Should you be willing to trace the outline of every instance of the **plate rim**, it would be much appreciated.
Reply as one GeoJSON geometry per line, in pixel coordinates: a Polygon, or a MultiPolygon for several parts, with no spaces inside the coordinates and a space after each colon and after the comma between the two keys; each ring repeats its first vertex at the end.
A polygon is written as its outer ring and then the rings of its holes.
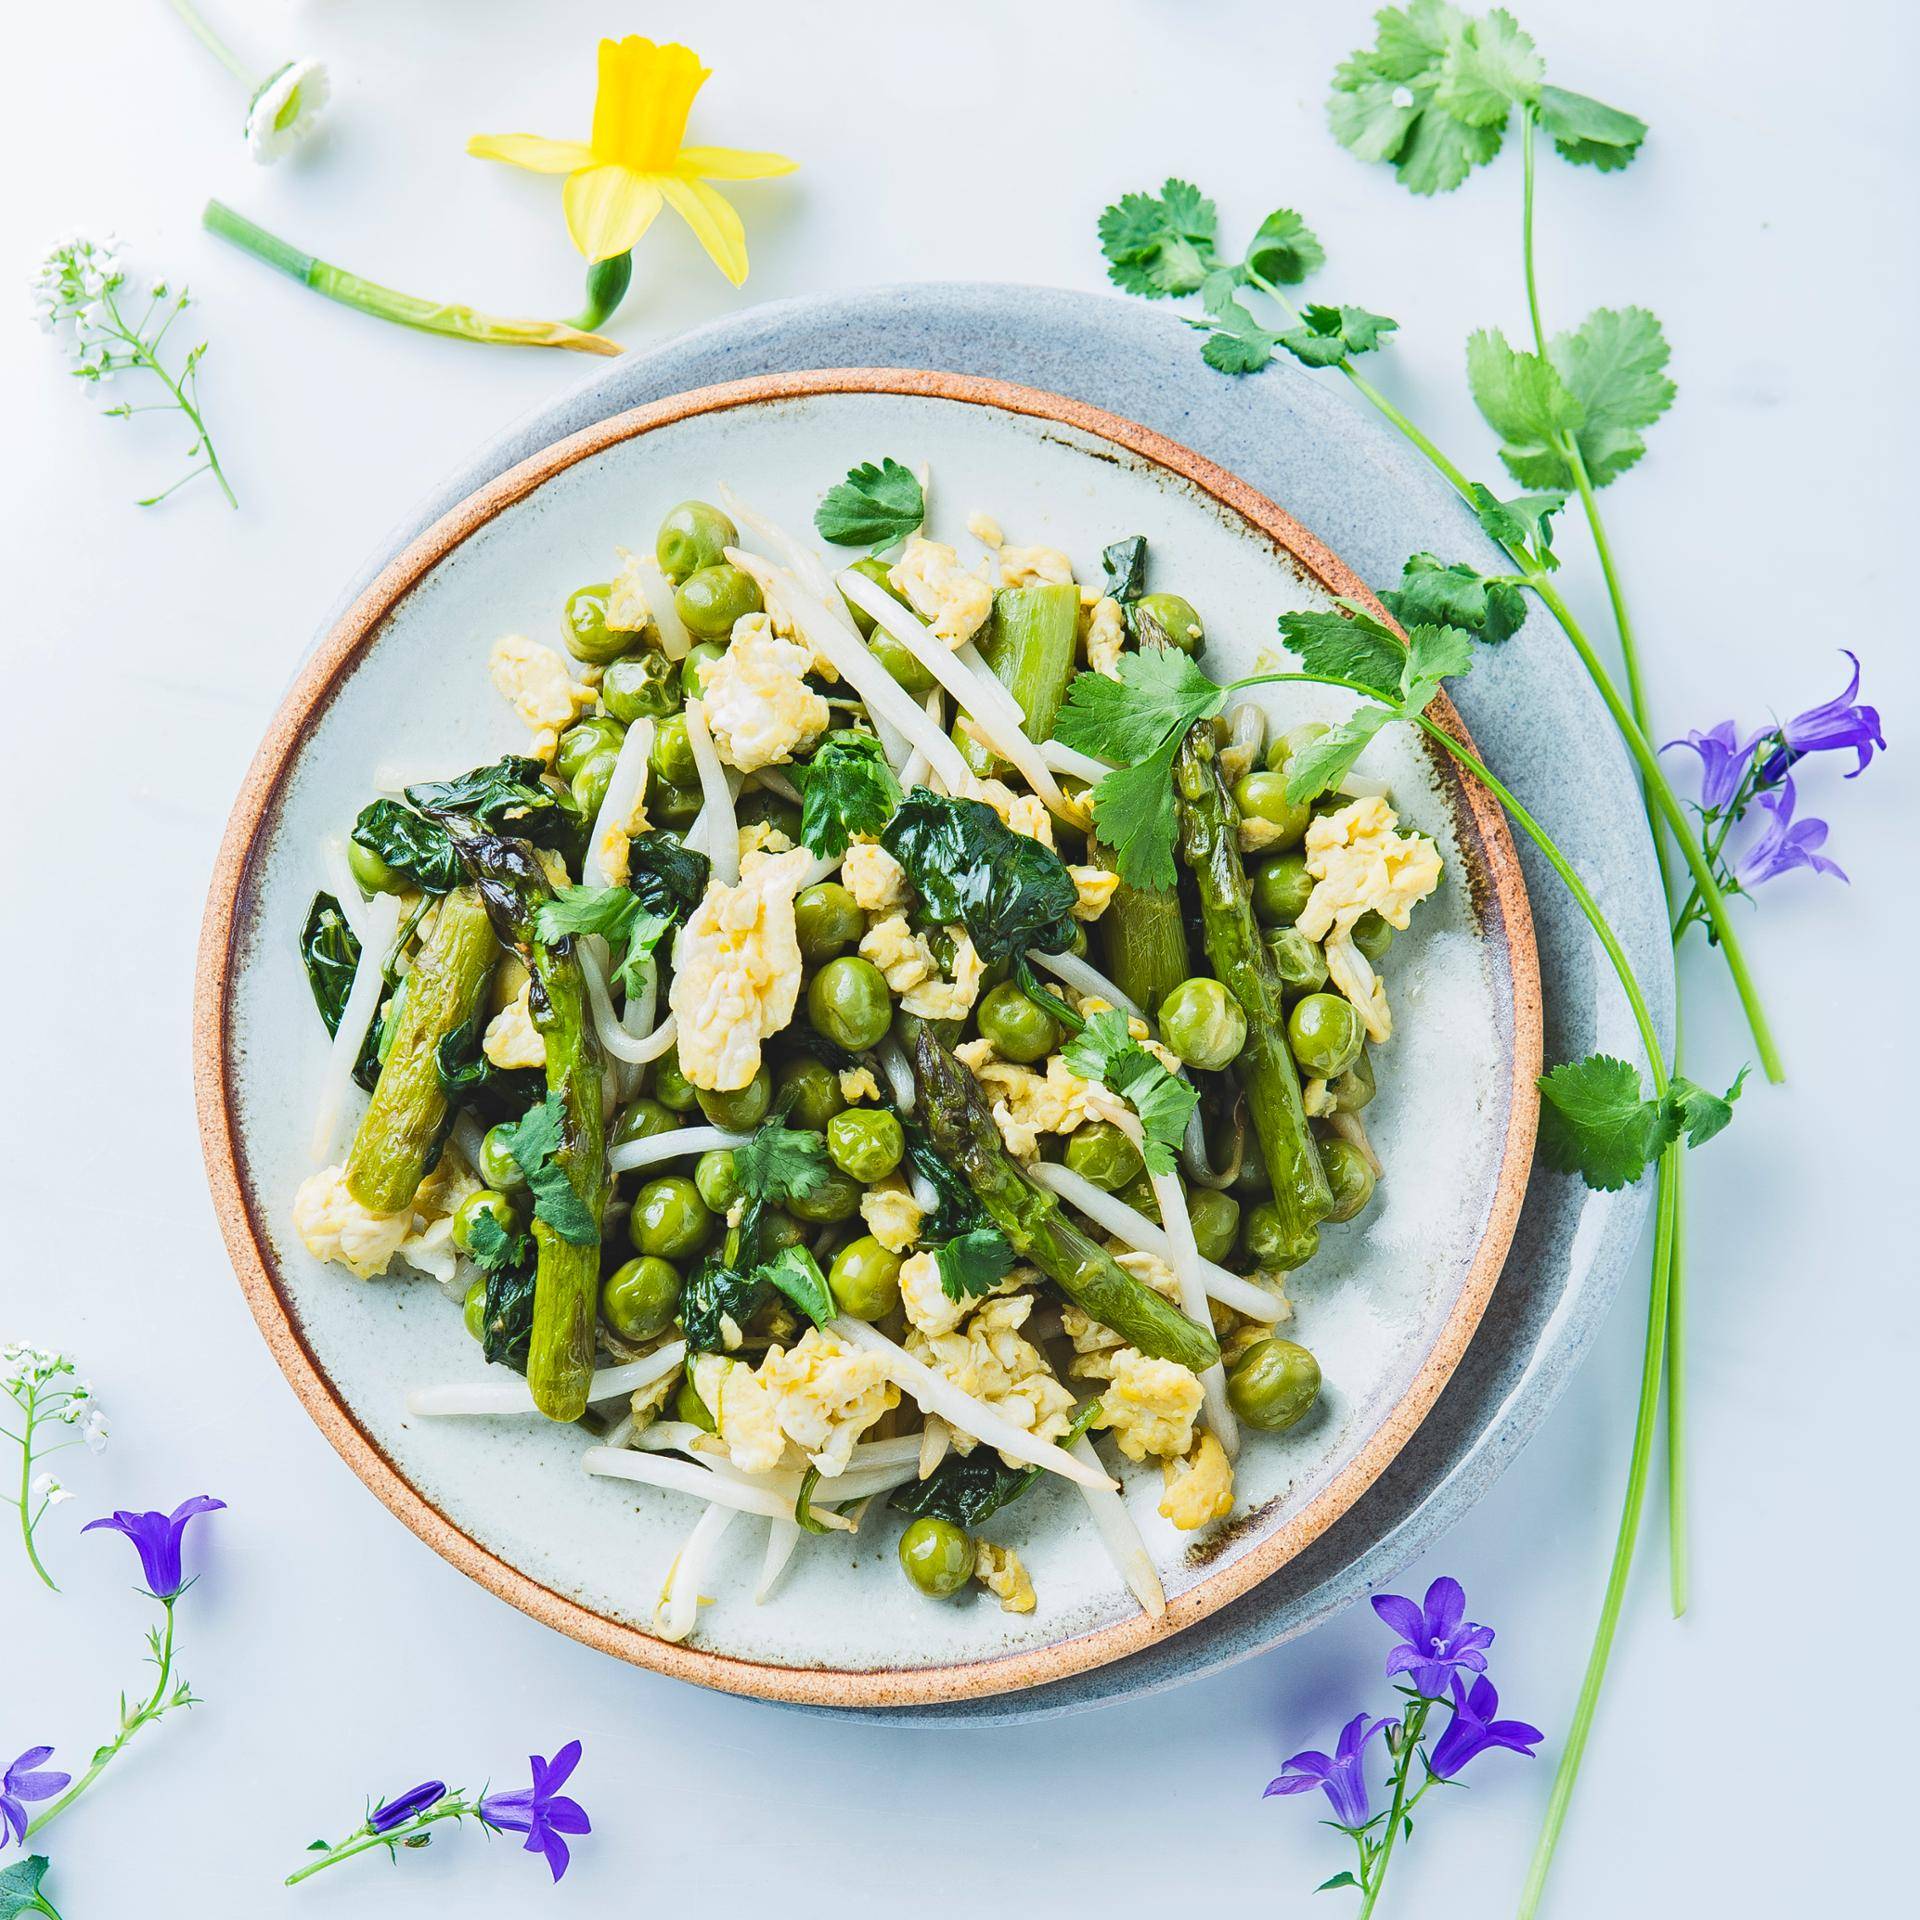
{"type": "MultiPolygon", "coordinates": [[[[388,1510],[451,1565],[541,1623],[626,1662],[724,1691],[793,1704],[852,1707],[916,1706],[1014,1692],[1090,1670],[1174,1637],[1276,1572],[1357,1502],[1411,1438],[1466,1350],[1504,1265],[1528,1182],[1538,1113],[1532,1085],[1542,1063],[1544,1019],[1539,965],[1525,883],[1505,815],[1493,796],[1452,769],[1453,789],[1484,848],[1488,889],[1478,916],[1506,952],[1514,1038],[1503,1151],[1488,1217],[1455,1301],[1410,1383],[1353,1456],[1285,1527],[1171,1601],[1160,1623],[1142,1614],[1032,1649],[921,1668],[786,1666],[666,1641],[570,1598],[481,1544],[410,1483],[332,1384],[279,1288],[239,1141],[233,1079],[231,996],[242,957],[235,951],[263,836],[314,716],[326,707],[406,593],[485,525],[561,473],[616,444],[699,415],[829,394],[894,394],[967,404],[1068,426],[1169,471],[1236,515],[1329,593],[1352,597],[1399,631],[1368,587],[1334,552],[1267,496],[1197,451],[1115,412],[1031,386],[987,376],[888,366],[785,371],[707,385],[622,410],[540,447],[452,505],[393,556],[330,624],[289,685],[245,774],[216,856],[195,964],[193,1070],[200,1141],[221,1234],[249,1309],[281,1371],[328,1442],[388,1510]]],[[[1428,712],[1451,736],[1472,747],[1465,725],[1443,692],[1428,712]]]]}

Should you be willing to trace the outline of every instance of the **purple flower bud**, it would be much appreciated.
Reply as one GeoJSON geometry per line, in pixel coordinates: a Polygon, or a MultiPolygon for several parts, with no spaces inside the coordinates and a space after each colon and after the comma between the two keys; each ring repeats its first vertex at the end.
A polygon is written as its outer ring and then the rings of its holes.
{"type": "Polygon", "coordinates": [[[370,1815],[367,1824],[370,1831],[376,1834],[384,1834],[429,1809],[445,1796],[447,1790],[444,1781],[428,1781],[418,1785],[392,1800],[382,1804],[370,1815]]]}

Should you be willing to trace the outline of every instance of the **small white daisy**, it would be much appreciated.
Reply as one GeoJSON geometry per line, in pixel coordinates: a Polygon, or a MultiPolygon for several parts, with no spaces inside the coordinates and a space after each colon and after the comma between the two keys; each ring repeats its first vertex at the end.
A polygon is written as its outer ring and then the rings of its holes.
{"type": "Polygon", "coordinates": [[[253,159],[262,165],[275,163],[311,136],[331,92],[325,65],[314,59],[302,58],[288,62],[262,82],[251,99],[244,132],[253,159]]]}

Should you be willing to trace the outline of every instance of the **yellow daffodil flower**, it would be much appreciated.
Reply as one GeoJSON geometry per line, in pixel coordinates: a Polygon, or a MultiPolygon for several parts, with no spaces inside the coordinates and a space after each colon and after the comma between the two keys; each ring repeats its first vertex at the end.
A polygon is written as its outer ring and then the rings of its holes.
{"type": "Polygon", "coordinates": [[[798,163],[776,153],[680,144],[693,100],[710,73],[688,47],[630,36],[599,43],[597,89],[590,142],[562,141],[531,134],[479,135],[469,140],[468,153],[544,173],[565,173],[564,204],[569,231],[579,251],[592,263],[626,253],[639,241],[665,203],[681,214],[714,262],[736,287],[749,272],[744,233],[737,211],[709,182],[763,178],[792,172],[798,163]]]}

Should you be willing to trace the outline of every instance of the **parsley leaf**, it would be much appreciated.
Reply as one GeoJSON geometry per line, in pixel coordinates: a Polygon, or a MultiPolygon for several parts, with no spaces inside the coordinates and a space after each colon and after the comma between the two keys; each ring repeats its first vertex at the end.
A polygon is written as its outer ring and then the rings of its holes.
{"type": "Polygon", "coordinates": [[[1398,322],[1354,306],[1311,304],[1302,309],[1302,324],[1278,336],[1278,344],[1309,367],[1332,367],[1348,357],[1374,350],[1386,333],[1397,330],[1398,322]]]}
{"type": "Polygon", "coordinates": [[[816,1327],[823,1327],[839,1313],[824,1275],[813,1254],[804,1245],[782,1249],[774,1258],[755,1269],[752,1278],[773,1288],[792,1302],[816,1327]]]}
{"type": "Polygon", "coordinates": [[[1598,1055],[1556,1067],[1538,1080],[1543,1099],[1539,1147],[1549,1163],[1564,1171],[1580,1174],[1591,1188],[1612,1191],[1637,1181],[1651,1161],[1684,1132],[1690,1146],[1700,1146],[1726,1127],[1746,1076],[1744,1069],[1725,1096],[1714,1095],[1683,1077],[1674,1079],[1663,1097],[1644,1097],[1639,1071],[1629,1063],[1610,1056],[1598,1055]]]}
{"type": "Polygon", "coordinates": [[[852,467],[845,480],[828,490],[813,520],[821,538],[835,545],[886,547],[904,540],[921,526],[925,516],[925,501],[920,483],[914,472],[888,456],[877,466],[869,462],[852,467]]]}
{"type": "Polygon", "coordinates": [[[589,1210],[577,1193],[566,1170],[556,1159],[565,1142],[566,1107],[561,1092],[551,1091],[542,1104],[531,1109],[521,1120],[501,1128],[501,1140],[525,1176],[534,1199],[535,1217],[549,1225],[559,1237],[575,1245],[598,1245],[601,1233],[589,1210]]]}
{"type": "Polygon", "coordinates": [[[1477,519],[1483,531],[1496,542],[1518,550],[1538,572],[1551,572],[1561,564],[1552,551],[1552,517],[1564,508],[1567,496],[1563,492],[1532,493],[1501,502],[1483,482],[1470,483],[1477,519]]]}
{"type": "Polygon", "coordinates": [[[1281,285],[1296,285],[1325,264],[1326,255],[1319,241],[1298,213],[1284,207],[1269,214],[1258,229],[1246,255],[1245,265],[1262,279],[1281,285]]]}
{"type": "Polygon", "coordinates": [[[1465,562],[1444,565],[1431,553],[1417,553],[1404,562],[1401,586],[1396,589],[1378,589],[1378,598],[1404,627],[1424,623],[1462,628],[1486,643],[1497,644],[1509,639],[1524,622],[1526,610],[1523,590],[1510,580],[1492,579],[1465,562]]]}
{"type": "Polygon", "coordinates": [[[1618,170],[1632,162],[1649,129],[1635,116],[1606,106],[1588,97],[1551,86],[1541,86],[1538,105],[1541,124],[1554,139],[1557,152],[1574,164],[1590,164],[1602,171],[1618,170]]]}
{"type": "Polygon", "coordinates": [[[1128,1101],[1140,1116],[1144,1138],[1144,1157],[1149,1171],[1162,1174],[1173,1172],[1189,1118],[1199,1099],[1194,1085],[1171,1074],[1160,1060],[1132,1037],[1127,1016],[1115,1008],[1094,1014],[1063,1051],[1066,1063],[1080,1078],[1101,1083],[1128,1101]]]}
{"type": "Polygon", "coordinates": [[[943,1293],[955,1302],[986,1294],[1012,1270],[1017,1260],[1010,1243],[998,1228],[984,1225],[954,1236],[935,1250],[935,1261],[943,1293]]]}
{"type": "Polygon", "coordinates": [[[837,859],[845,853],[854,833],[876,835],[884,828],[902,799],[902,790],[878,740],[869,734],[842,729],[828,734],[810,761],[794,768],[803,795],[800,841],[817,856],[837,859]]]}
{"type": "Polygon", "coordinates": [[[1132,192],[1101,212],[1097,230],[1111,280],[1124,290],[1154,299],[1196,292],[1215,265],[1216,212],[1213,204],[1189,183],[1170,177],[1163,185],[1160,197],[1132,192]]]}

